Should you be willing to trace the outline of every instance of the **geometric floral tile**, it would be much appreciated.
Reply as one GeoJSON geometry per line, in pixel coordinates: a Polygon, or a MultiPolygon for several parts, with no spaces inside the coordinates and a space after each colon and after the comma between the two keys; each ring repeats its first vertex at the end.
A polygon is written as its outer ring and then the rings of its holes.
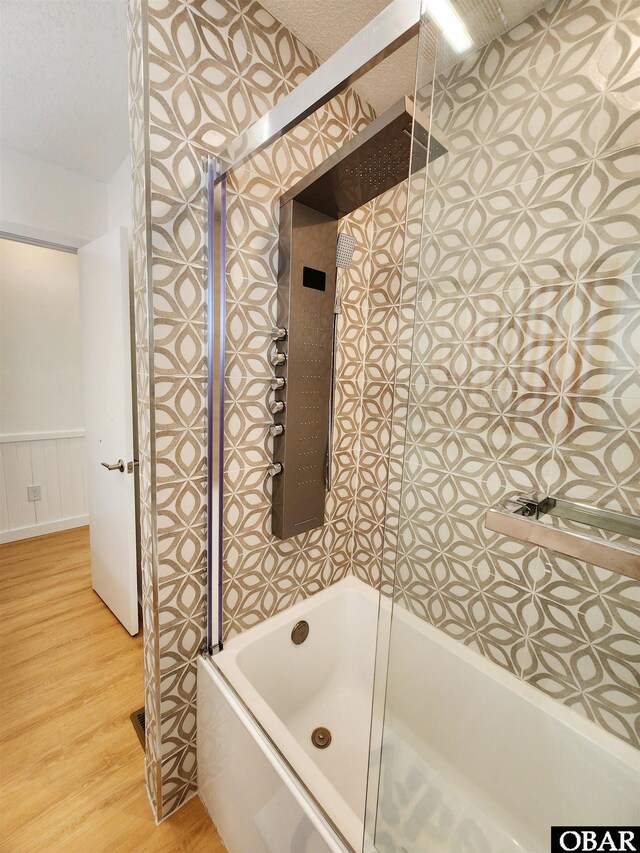
{"type": "MultiPolygon", "coordinates": [[[[279,195],[374,118],[371,109],[350,89],[228,178],[224,565],[224,636],[232,636],[353,572],[402,603],[450,634],[636,745],[638,713],[628,692],[637,668],[637,585],[485,531],[482,512],[509,491],[536,489],[541,483],[617,508],[637,511],[640,500],[633,473],[638,457],[640,259],[632,245],[640,233],[633,178],[637,171],[637,25],[630,5],[612,0],[555,3],[435,80],[432,118],[448,138],[449,154],[340,222],[357,239],[352,268],[340,273],[343,299],[337,354],[335,478],[324,527],[281,543],[270,532],[268,330],[275,321],[279,195]]],[[[160,819],[196,792],[193,665],[204,631],[205,455],[205,305],[200,164],[316,69],[319,60],[257,3],[152,1],[131,0],[131,125],[134,138],[134,294],[139,402],[148,788],[160,819]]]]}
{"type": "Polygon", "coordinates": [[[639,152],[633,148],[640,36],[634,13],[616,2],[556,2],[437,79],[433,95],[433,119],[449,140],[449,153],[430,164],[425,183],[419,173],[410,181],[404,275],[409,299],[415,291],[415,316],[409,336],[402,326],[399,364],[411,363],[406,404],[396,387],[390,467],[402,475],[402,491],[389,484],[382,586],[396,601],[632,744],[640,747],[640,587],[637,582],[486,531],[483,512],[509,492],[542,490],[640,515],[640,285],[639,152]]]}
{"type": "Polygon", "coordinates": [[[132,261],[138,420],[138,430],[140,533],[145,688],[144,693],[146,719],[145,740],[145,778],[150,800],[156,819],[162,818],[161,758],[162,746],[159,681],[158,636],[159,632],[158,615],[154,600],[154,589],[157,577],[157,543],[154,535],[153,506],[155,479],[153,451],[154,414],[151,404],[151,387],[153,383],[153,359],[149,301],[148,261],[151,248],[148,241],[149,226],[150,190],[146,178],[146,152],[147,118],[145,111],[146,21],[142,3],[137,0],[129,0],[127,9],[129,38],[129,91],[132,167],[132,261]]]}
{"type": "Polygon", "coordinates": [[[353,314],[345,336],[353,349],[345,349],[345,360],[359,389],[358,411],[354,421],[359,454],[354,463],[357,476],[355,491],[353,528],[350,550],[351,572],[378,589],[381,582],[384,545],[384,521],[387,508],[388,459],[391,442],[391,420],[394,409],[394,381],[397,368],[398,323],[407,200],[407,182],[402,182],[344,220],[345,227],[359,239],[358,256],[354,255],[354,267],[365,274],[357,288],[346,288],[345,298],[352,300],[359,314],[353,314]]]}
{"type": "Polygon", "coordinates": [[[637,245],[640,235],[640,194],[637,178],[640,168],[640,146],[636,145],[601,157],[594,163],[591,181],[593,185],[594,196],[585,227],[584,242],[588,252],[582,276],[588,280],[632,276],[640,272],[640,250],[637,245]]]}
{"type": "MultiPolygon", "coordinates": [[[[276,153],[278,173],[269,170],[269,157],[258,157],[233,175],[229,199],[229,226],[227,344],[229,359],[225,421],[225,584],[223,606],[225,637],[246,629],[366,564],[369,582],[377,585],[380,571],[376,569],[382,548],[388,452],[393,396],[394,357],[399,278],[396,270],[403,252],[402,221],[407,194],[401,185],[343,220],[339,226],[357,239],[352,269],[340,273],[343,310],[338,329],[333,489],[326,502],[327,525],[320,529],[282,543],[271,535],[270,479],[267,473],[273,446],[268,437],[271,368],[261,360],[271,345],[266,331],[275,323],[278,200],[286,172],[287,150],[276,153]]],[[[326,156],[359,125],[360,105],[350,94],[334,100],[317,120],[320,133],[310,138],[297,128],[306,145],[295,150],[290,167],[307,171],[321,154],[326,156]]]]}
{"type": "Polygon", "coordinates": [[[597,148],[599,154],[608,153],[636,144],[640,135],[640,117],[638,89],[638,79],[640,75],[640,44],[636,3],[626,1],[620,3],[617,10],[618,17],[614,26],[610,27],[600,42],[598,51],[592,61],[603,92],[601,116],[601,132],[597,148]]]}
{"type": "MultiPolygon", "coordinates": [[[[178,808],[188,799],[197,792],[196,744],[193,740],[184,747],[163,760],[161,765],[163,778],[163,796],[162,809],[165,816],[170,814],[178,808]]],[[[189,737],[192,732],[189,728],[189,737]]]]}
{"type": "MultiPolygon", "coordinates": [[[[316,68],[319,60],[257,3],[239,5],[233,0],[187,4],[176,0],[131,1],[132,54],[137,60],[131,80],[132,128],[138,146],[134,153],[134,263],[139,403],[147,735],[147,780],[158,819],[164,818],[196,791],[193,665],[204,637],[206,513],[206,307],[201,158],[220,150],[316,68]]],[[[351,569],[361,411],[354,407],[349,362],[358,363],[355,391],[361,409],[367,399],[369,420],[383,419],[391,412],[393,314],[384,302],[384,282],[378,281],[374,341],[365,346],[366,313],[357,288],[345,292],[345,318],[339,356],[344,369],[336,389],[340,416],[336,431],[335,486],[327,502],[328,523],[321,529],[283,543],[271,536],[269,464],[273,445],[268,436],[270,388],[269,329],[275,324],[279,195],[374,118],[373,111],[352,89],[337,97],[277,143],[229,176],[227,206],[227,271],[224,552],[226,579],[224,597],[225,635],[231,635],[340,579],[351,569]],[[368,377],[377,384],[364,393],[364,356],[381,368],[368,377]]],[[[401,261],[403,238],[394,213],[403,205],[397,194],[381,223],[376,252],[389,270],[401,261]]],[[[359,243],[356,259],[364,271],[373,247],[367,224],[355,215],[352,225],[359,243]]],[[[373,490],[367,504],[378,538],[385,506],[381,488],[373,490]]],[[[389,273],[389,279],[397,289],[398,277],[389,273]]],[[[375,470],[387,471],[380,460],[375,470]]]]}
{"type": "Polygon", "coordinates": [[[638,694],[640,679],[640,597],[637,583],[578,561],[558,555],[546,564],[544,577],[533,596],[529,613],[527,649],[523,657],[523,677],[637,747],[640,743],[640,698],[638,694]]]}
{"type": "Polygon", "coordinates": [[[556,458],[563,484],[562,493],[571,499],[610,508],[636,516],[640,516],[640,483],[638,479],[640,468],[640,398],[630,398],[626,400],[577,396],[566,397],[563,403],[563,433],[557,442],[556,458]]]}
{"type": "Polygon", "coordinates": [[[640,398],[640,277],[612,277],[580,282],[576,288],[567,362],[564,381],[565,393],[612,398],[640,398]]]}

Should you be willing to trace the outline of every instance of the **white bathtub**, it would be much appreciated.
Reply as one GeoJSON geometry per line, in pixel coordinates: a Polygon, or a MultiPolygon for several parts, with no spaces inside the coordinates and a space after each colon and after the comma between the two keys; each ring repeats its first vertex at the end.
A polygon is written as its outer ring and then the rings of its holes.
{"type": "MultiPolygon", "coordinates": [[[[379,780],[384,804],[378,813],[375,838],[368,837],[365,847],[383,852],[456,851],[472,838],[478,848],[496,851],[547,850],[550,825],[636,824],[640,813],[640,753],[405,611],[395,607],[383,743],[374,724],[373,751],[382,757],[380,780],[373,771],[368,786],[375,791],[379,780]]],[[[304,853],[363,849],[363,825],[367,776],[378,597],[369,587],[350,577],[234,639],[214,659],[201,658],[198,669],[198,759],[200,794],[231,853],[304,853]],[[331,746],[321,751],[311,744],[311,731],[321,725],[332,732],[331,746]],[[310,624],[309,638],[299,646],[291,641],[291,629],[302,618],[310,624]]],[[[385,697],[377,691],[376,706],[385,697]]]]}

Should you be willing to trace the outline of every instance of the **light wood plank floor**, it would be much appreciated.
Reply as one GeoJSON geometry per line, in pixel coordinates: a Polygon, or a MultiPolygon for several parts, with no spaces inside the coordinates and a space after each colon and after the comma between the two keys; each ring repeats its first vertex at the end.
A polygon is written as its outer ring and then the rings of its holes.
{"type": "Polygon", "coordinates": [[[14,853],[81,853],[141,851],[203,851],[224,853],[224,848],[198,797],[156,828],[144,786],[143,752],[128,716],[143,704],[142,638],[130,636],[91,589],[87,527],[0,546],[0,849],[14,853]]]}

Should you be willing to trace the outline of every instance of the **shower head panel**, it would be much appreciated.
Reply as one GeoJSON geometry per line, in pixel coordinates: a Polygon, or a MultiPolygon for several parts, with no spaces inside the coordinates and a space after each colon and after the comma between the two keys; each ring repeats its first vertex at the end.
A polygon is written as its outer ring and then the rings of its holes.
{"type": "Polygon", "coordinates": [[[410,157],[413,140],[433,159],[447,152],[441,136],[433,131],[409,98],[404,98],[343,146],[281,198],[277,322],[279,351],[271,358],[276,372],[272,384],[276,397],[270,407],[275,419],[269,431],[274,438],[274,464],[268,472],[273,476],[272,534],[283,540],[324,525],[325,496],[332,483],[333,379],[337,318],[341,311],[339,293],[336,298],[336,268],[348,269],[352,262],[356,239],[347,233],[338,234],[338,220],[404,180],[424,162],[424,157],[410,157]]]}
{"type": "Polygon", "coordinates": [[[285,383],[276,385],[272,411],[274,415],[274,462],[280,466],[274,471],[272,499],[272,533],[283,540],[324,525],[326,461],[330,408],[333,314],[335,301],[337,221],[319,212],[293,201],[281,209],[280,225],[277,321],[287,332],[275,345],[283,358],[275,364],[276,379],[283,378],[285,383]]]}
{"type": "MultiPolygon", "coordinates": [[[[293,199],[328,216],[339,219],[406,179],[410,169],[412,133],[414,129],[416,142],[428,150],[430,161],[445,154],[447,150],[442,134],[430,126],[426,117],[416,109],[410,98],[405,97],[375,120],[299,182],[280,199],[282,205],[293,199]]],[[[416,169],[421,158],[415,158],[412,171],[416,169]]]]}
{"type": "Polygon", "coordinates": [[[356,242],[355,237],[343,232],[338,234],[336,257],[336,267],[342,269],[349,269],[352,263],[356,242]]]}

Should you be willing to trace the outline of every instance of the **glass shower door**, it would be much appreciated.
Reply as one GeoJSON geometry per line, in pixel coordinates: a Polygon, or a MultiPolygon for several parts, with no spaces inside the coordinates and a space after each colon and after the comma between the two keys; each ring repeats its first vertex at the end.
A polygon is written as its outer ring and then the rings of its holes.
{"type": "MultiPolygon", "coordinates": [[[[415,100],[442,151],[425,150],[415,129],[408,203],[389,486],[364,849],[387,852],[548,850],[550,825],[631,822],[639,787],[640,707],[640,579],[487,528],[486,511],[518,496],[552,496],[631,518],[640,516],[640,383],[640,211],[637,95],[640,37],[633,3],[600,0],[508,3],[431,0],[421,23],[415,100]]],[[[547,518],[549,525],[584,534],[584,525],[547,518]]]]}

